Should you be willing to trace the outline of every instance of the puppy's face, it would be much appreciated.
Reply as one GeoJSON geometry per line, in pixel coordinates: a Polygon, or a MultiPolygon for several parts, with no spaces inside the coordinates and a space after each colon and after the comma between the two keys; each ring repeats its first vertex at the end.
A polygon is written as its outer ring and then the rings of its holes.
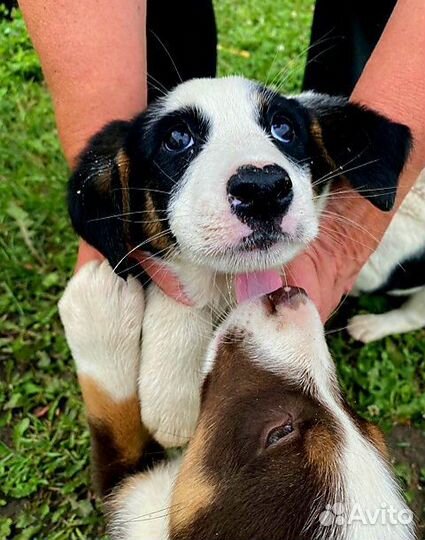
{"type": "Polygon", "coordinates": [[[411,538],[409,526],[387,522],[374,528],[361,523],[324,522],[322,512],[336,504],[339,512],[347,517],[356,503],[366,512],[378,512],[385,506],[398,512],[406,508],[395,487],[384,459],[385,444],[378,430],[352,413],[341,398],[332,361],[330,357],[317,311],[301,291],[281,292],[238,307],[218,333],[207,357],[201,416],[195,435],[188,448],[174,492],[172,503],[170,538],[174,540],[192,540],[202,538],[226,539],[315,540],[327,538],[349,539],[411,538]]]}
{"type": "Polygon", "coordinates": [[[185,169],[179,176],[168,207],[170,228],[184,256],[196,263],[205,264],[215,269],[235,272],[275,265],[293,257],[298,250],[316,236],[318,228],[318,202],[314,197],[311,156],[319,151],[310,130],[311,120],[306,109],[297,101],[269,93],[254,83],[241,79],[234,78],[209,81],[192,81],[177,88],[165,101],[165,110],[172,110],[173,125],[161,153],[169,168],[164,168],[170,176],[175,172],[175,162],[179,162],[178,170],[185,169]],[[177,138],[188,147],[178,152],[169,149],[177,138]],[[176,119],[181,120],[180,128],[175,127],[176,119]]]}
{"type": "Polygon", "coordinates": [[[344,100],[308,94],[293,98],[286,98],[244,79],[233,77],[224,79],[202,79],[189,81],[179,86],[131,122],[116,122],[107,127],[90,142],[70,183],[70,213],[77,232],[106,255],[114,266],[128,256],[136,255],[138,250],[149,251],[164,257],[179,255],[193,262],[219,271],[239,272],[274,266],[286,262],[315,237],[318,231],[318,220],[330,178],[345,172],[353,185],[367,191],[376,185],[378,196],[370,199],[381,208],[391,208],[398,175],[403,165],[408,143],[407,130],[344,100]],[[395,159],[387,160],[388,139],[394,148],[395,159]],[[365,163],[360,180],[356,172],[365,163]]]}

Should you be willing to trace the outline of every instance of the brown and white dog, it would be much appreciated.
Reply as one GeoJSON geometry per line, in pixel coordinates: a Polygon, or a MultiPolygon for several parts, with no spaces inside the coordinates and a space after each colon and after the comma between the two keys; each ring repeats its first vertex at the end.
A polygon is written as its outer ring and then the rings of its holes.
{"type": "Polygon", "coordinates": [[[408,129],[345,99],[309,93],[287,98],[257,83],[236,77],[221,79],[202,79],[189,81],[177,87],[130,122],[113,122],[94,137],[81,157],[70,183],[69,206],[73,225],[81,236],[105,255],[119,275],[137,275],[145,283],[147,274],[154,280],[147,286],[139,380],[139,389],[144,424],[157,441],[167,447],[179,446],[188,441],[193,433],[199,413],[200,364],[209,344],[216,322],[233,304],[233,279],[246,296],[252,296],[253,282],[261,293],[272,290],[282,283],[278,271],[317,236],[320,216],[327,198],[331,181],[343,176],[375,205],[386,211],[393,206],[398,179],[408,153],[410,138],[408,129]],[[177,284],[181,303],[163,293],[165,273],[177,284]]]}
{"type": "Polygon", "coordinates": [[[239,305],[218,328],[201,365],[200,378],[201,411],[193,437],[183,455],[152,465],[157,450],[150,445],[150,439],[141,422],[137,381],[140,364],[140,339],[144,309],[144,291],[135,278],[122,279],[105,263],[88,263],[70,282],[60,303],[61,315],[76,364],[90,423],[95,474],[102,493],[110,495],[108,501],[110,533],[114,540],[409,540],[415,539],[412,515],[401,496],[388,462],[383,436],[375,426],[357,416],[347,405],[342,397],[317,310],[301,290],[288,288],[239,305]],[[151,469],[139,472],[149,461],[151,469]]]}

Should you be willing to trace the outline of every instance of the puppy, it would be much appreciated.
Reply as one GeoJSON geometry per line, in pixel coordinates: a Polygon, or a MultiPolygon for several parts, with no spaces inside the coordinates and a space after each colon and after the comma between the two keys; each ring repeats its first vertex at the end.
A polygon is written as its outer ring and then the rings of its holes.
{"type": "Polygon", "coordinates": [[[119,275],[136,275],[143,283],[152,278],[147,288],[139,382],[143,422],[151,434],[165,447],[179,446],[187,442],[193,433],[199,411],[200,362],[206,351],[216,320],[233,305],[233,275],[239,299],[275,290],[281,282],[278,271],[317,236],[319,220],[332,180],[344,176],[378,208],[388,210],[393,206],[398,178],[408,153],[411,135],[406,127],[389,121],[372,111],[338,98],[308,93],[295,97],[284,97],[256,83],[237,77],[221,79],[202,79],[189,81],[177,87],[130,122],[113,122],[94,137],[81,157],[69,185],[69,206],[72,222],[78,234],[104,254],[119,275]]]}
{"type": "Polygon", "coordinates": [[[385,234],[378,248],[363,268],[355,287],[354,293],[359,294],[363,292],[372,293],[386,293],[392,295],[408,297],[408,299],[400,308],[381,314],[358,315],[352,318],[348,326],[349,333],[356,339],[366,343],[383,338],[388,335],[416,330],[425,327],[425,171],[423,171],[416,183],[397,212],[385,234]]]}
{"type": "Polygon", "coordinates": [[[388,463],[384,438],[375,426],[357,416],[343,400],[317,311],[302,290],[287,288],[238,306],[218,328],[201,365],[201,411],[194,435],[184,455],[156,465],[148,471],[136,473],[139,465],[149,454],[146,435],[140,419],[136,382],[140,359],[140,339],[144,302],[142,286],[133,278],[123,281],[105,262],[88,264],[71,280],[60,303],[61,316],[76,363],[88,412],[97,478],[105,494],[116,488],[107,499],[111,539],[122,540],[264,540],[410,540],[415,538],[412,515],[401,496],[388,463]]]}

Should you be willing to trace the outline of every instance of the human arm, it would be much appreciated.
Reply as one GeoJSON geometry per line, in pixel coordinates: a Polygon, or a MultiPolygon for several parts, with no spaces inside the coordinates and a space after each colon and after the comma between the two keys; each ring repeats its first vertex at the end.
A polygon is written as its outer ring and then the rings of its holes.
{"type": "MultiPolygon", "coordinates": [[[[39,55],[46,80],[52,96],[60,139],[68,164],[72,167],[78,155],[90,137],[111,120],[130,118],[146,107],[147,97],[146,78],[146,0],[89,0],[85,2],[70,2],[66,0],[20,0],[20,4],[33,44],[39,55]]],[[[81,241],[77,268],[89,260],[102,258],[100,253],[81,241]]]]}
{"type": "Polygon", "coordinates": [[[321,222],[321,231],[319,237],[310,248],[289,265],[286,272],[288,282],[305,288],[317,305],[323,320],[328,318],[340,301],[341,297],[351,289],[360,270],[378,244],[396,211],[425,165],[425,32],[425,3],[414,0],[399,0],[378,44],[369,61],[351,97],[352,101],[366,105],[393,120],[407,125],[412,130],[414,145],[410,158],[400,178],[396,206],[391,212],[385,213],[378,210],[369,202],[351,189],[348,183],[341,182],[335,193],[331,198],[321,222]]]}

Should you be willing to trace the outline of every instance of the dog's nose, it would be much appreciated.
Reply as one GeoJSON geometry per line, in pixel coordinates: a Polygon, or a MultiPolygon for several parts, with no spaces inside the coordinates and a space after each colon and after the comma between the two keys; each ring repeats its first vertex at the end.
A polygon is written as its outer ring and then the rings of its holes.
{"type": "Polygon", "coordinates": [[[264,221],[270,220],[281,217],[285,214],[291,202],[293,196],[292,183],[288,174],[282,167],[272,164],[261,168],[249,165],[240,167],[234,175],[229,179],[227,187],[228,199],[232,210],[241,221],[251,220],[264,221]]]}

